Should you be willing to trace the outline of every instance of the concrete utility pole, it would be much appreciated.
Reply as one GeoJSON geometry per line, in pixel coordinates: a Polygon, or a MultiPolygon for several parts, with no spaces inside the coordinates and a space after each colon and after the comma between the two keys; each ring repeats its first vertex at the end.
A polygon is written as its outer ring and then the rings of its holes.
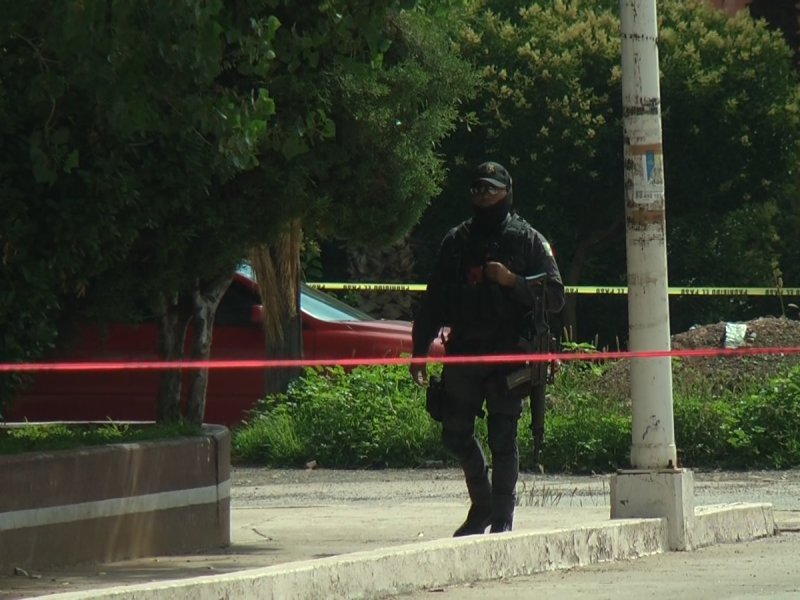
{"type": "MultiPolygon", "coordinates": [[[[667,265],[664,175],[657,38],[656,0],[620,0],[621,18],[624,162],[629,318],[629,346],[632,351],[670,350],[670,328],[667,265]]],[[[611,493],[611,518],[667,517],[670,523],[670,544],[676,549],[686,548],[686,525],[694,516],[692,473],[678,470],[674,432],[671,358],[632,358],[631,365],[632,441],[631,464],[633,470],[621,471],[613,478],[611,493]]]]}
{"type": "MultiPolygon", "coordinates": [[[[670,350],[670,325],[666,242],[664,168],[663,158],[655,0],[622,0],[622,68],[624,163],[629,317],[629,346],[632,351],[670,350]]],[[[671,359],[666,357],[653,358],[633,358],[631,366],[631,391],[633,424],[632,467],[642,469],[676,468],[677,462],[674,436],[671,359]]]]}

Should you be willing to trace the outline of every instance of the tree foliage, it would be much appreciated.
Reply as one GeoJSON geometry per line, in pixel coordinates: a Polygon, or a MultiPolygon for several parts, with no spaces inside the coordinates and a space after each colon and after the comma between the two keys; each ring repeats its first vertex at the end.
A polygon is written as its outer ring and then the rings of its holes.
{"type": "Polygon", "coordinates": [[[193,198],[201,196],[214,179],[227,179],[253,162],[254,151],[275,108],[266,90],[257,85],[246,96],[216,84],[226,72],[246,67],[256,75],[261,66],[268,68],[275,23],[263,13],[248,15],[246,9],[264,8],[265,2],[240,3],[243,12],[234,15],[222,2],[159,3],[146,6],[88,0],[83,2],[6,3],[0,34],[0,121],[3,131],[0,153],[0,225],[3,253],[0,317],[4,337],[0,355],[3,360],[26,360],[38,357],[55,342],[64,307],[84,296],[91,279],[114,270],[139,240],[162,226],[193,198]]]}
{"type": "MultiPolygon", "coordinates": [[[[625,284],[624,212],[622,166],[620,42],[617,4],[600,0],[544,1],[522,4],[505,0],[478,0],[472,4],[459,38],[460,51],[482,69],[484,85],[473,106],[481,125],[452,138],[448,146],[454,169],[453,183],[420,228],[420,234],[467,211],[468,169],[488,156],[507,164],[515,180],[515,203],[520,213],[551,238],[568,284],[625,284]]],[[[772,265],[780,250],[776,245],[778,208],[793,190],[800,135],[800,93],[791,64],[791,52],[779,35],[743,13],[732,19],[700,0],[659,2],[660,57],[670,279],[674,285],[772,285],[772,265]]]]}
{"type": "Polygon", "coordinates": [[[448,39],[437,30],[435,25],[418,12],[392,13],[386,20],[384,30],[389,47],[384,57],[384,68],[373,72],[366,63],[350,70],[339,64],[329,73],[328,84],[336,111],[337,140],[324,149],[324,173],[320,172],[318,188],[332,199],[331,210],[317,221],[320,235],[339,237],[377,246],[395,240],[414,225],[433,197],[439,193],[445,177],[443,157],[438,149],[439,144],[452,131],[459,116],[461,102],[474,96],[479,77],[454,53],[448,39]]]}
{"type": "MultiPolygon", "coordinates": [[[[444,177],[443,160],[438,151],[439,142],[451,131],[459,114],[460,101],[473,97],[478,78],[467,63],[453,55],[449,39],[437,29],[437,20],[421,12],[388,11],[381,26],[382,38],[379,60],[365,53],[339,57],[320,73],[313,88],[324,100],[335,122],[335,135],[303,153],[300,160],[281,162],[281,157],[270,158],[269,165],[281,164],[278,172],[301,185],[290,186],[288,194],[278,185],[279,206],[305,207],[297,215],[306,239],[349,240],[374,248],[405,234],[437,192],[444,177]]],[[[293,317],[290,303],[269,301],[268,305],[285,308],[271,316],[272,321],[285,323],[290,335],[268,341],[268,356],[297,359],[300,338],[299,321],[293,317]]],[[[260,248],[256,262],[264,266],[275,265],[258,273],[260,281],[273,279],[272,272],[294,272],[281,263],[298,260],[280,247],[260,248]]],[[[267,392],[284,392],[292,372],[268,373],[267,392]]],[[[296,290],[297,280],[282,280],[282,286],[296,290]]],[[[262,297],[269,292],[262,282],[262,297]]]]}
{"type": "MultiPolygon", "coordinates": [[[[0,115],[4,134],[0,149],[2,280],[0,307],[3,338],[0,361],[39,358],[57,342],[59,320],[157,318],[160,332],[159,350],[163,358],[181,358],[187,329],[192,322],[195,358],[208,356],[214,309],[237,264],[253,246],[274,244],[290,222],[322,235],[353,236],[363,240],[390,239],[408,229],[437,190],[444,173],[435,147],[455,121],[459,100],[472,92],[475,82],[468,65],[452,56],[430,19],[401,12],[399,2],[351,0],[303,5],[289,1],[253,0],[233,4],[220,1],[135,5],[88,0],[78,3],[14,4],[0,30],[0,115]]],[[[175,418],[180,390],[180,374],[164,372],[159,418],[175,418]]],[[[205,395],[201,372],[197,397],[205,395]]],[[[202,419],[202,407],[192,413],[202,419]]]]}

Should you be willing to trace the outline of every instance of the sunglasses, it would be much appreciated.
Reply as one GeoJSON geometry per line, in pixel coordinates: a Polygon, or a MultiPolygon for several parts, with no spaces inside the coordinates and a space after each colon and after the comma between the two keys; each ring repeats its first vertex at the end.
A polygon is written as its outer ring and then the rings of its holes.
{"type": "Polygon", "coordinates": [[[478,185],[471,186],[471,195],[485,195],[487,194],[493,196],[505,190],[505,187],[499,187],[489,184],[482,184],[478,185]]]}

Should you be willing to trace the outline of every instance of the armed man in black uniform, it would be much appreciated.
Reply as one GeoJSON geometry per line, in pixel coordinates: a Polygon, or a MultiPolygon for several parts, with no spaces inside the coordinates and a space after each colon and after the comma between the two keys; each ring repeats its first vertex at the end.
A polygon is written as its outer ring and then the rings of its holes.
{"type": "MultiPolygon", "coordinates": [[[[471,186],[473,217],[448,232],[442,243],[413,327],[413,357],[425,357],[430,345],[443,327],[451,327],[445,346],[447,356],[506,355],[530,350],[530,318],[538,306],[551,313],[560,311],[564,304],[564,288],[558,267],[548,242],[539,232],[512,211],[512,179],[505,168],[495,161],[479,165],[471,186]]],[[[432,381],[428,393],[428,410],[433,418],[442,423],[442,440],[448,450],[461,462],[471,503],[466,520],[455,532],[455,536],[484,533],[488,526],[493,533],[512,530],[519,466],[517,427],[525,397],[542,390],[545,381],[531,379],[529,384],[510,389],[506,376],[522,368],[522,363],[467,362],[444,364],[441,381],[432,381]],[[488,440],[492,458],[492,473],[490,482],[486,457],[474,435],[475,418],[484,416],[483,401],[488,415],[488,440]]],[[[424,386],[428,383],[426,365],[422,362],[412,362],[409,371],[417,384],[424,386]]]]}

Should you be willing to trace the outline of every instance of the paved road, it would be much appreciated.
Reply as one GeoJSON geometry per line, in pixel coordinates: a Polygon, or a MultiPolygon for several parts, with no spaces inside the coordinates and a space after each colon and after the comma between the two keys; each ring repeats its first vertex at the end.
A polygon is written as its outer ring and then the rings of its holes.
{"type": "Polygon", "coordinates": [[[746,599],[797,600],[800,596],[800,534],[794,533],[756,542],[708,547],[691,553],[672,553],[642,558],[634,561],[594,565],[570,570],[544,573],[502,581],[436,590],[392,597],[397,600],[514,600],[531,598],[546,600],[589,597],[593,600],[639,600],[643,598],[693,600],[742,600],[746,599]]]}

